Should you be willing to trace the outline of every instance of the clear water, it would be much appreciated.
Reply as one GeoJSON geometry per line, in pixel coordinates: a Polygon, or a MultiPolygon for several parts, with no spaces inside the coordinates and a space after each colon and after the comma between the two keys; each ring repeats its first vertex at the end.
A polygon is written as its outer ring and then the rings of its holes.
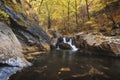
{"type": "Polygon", "coordinates": [[[23,71],[18,72],[15,74],[11,76],[9,80],[120,80],[120,59],[113,58],[109,57],[102,57],[92,56],[82,55],[78,52],[69,51],[61,50],[57,51],[55,50],[53,51],[52,51],[48,54],[43,54],[37,55],[35,59],[30,61],[34,64],[34,65],[28,68],[21,70],[23,71]]]}

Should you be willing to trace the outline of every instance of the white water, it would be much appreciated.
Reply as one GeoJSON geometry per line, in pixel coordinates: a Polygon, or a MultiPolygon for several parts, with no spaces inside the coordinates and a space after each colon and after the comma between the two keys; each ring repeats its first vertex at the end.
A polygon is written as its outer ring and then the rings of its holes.
{"type": "Polygon", "coordinates": [[[64,36],[63,41],[65,43],[67,43],[66,38],[64,36]]]}
{"type": "Polygon", "coordinates": [[[77,51],[79,49],[74,45],[72,43],[72,39],[70,39],[67,43],[65,36],[63,39],[63,42],[69,44],[71,46],[72,50],[73,51],[77,51]]]}

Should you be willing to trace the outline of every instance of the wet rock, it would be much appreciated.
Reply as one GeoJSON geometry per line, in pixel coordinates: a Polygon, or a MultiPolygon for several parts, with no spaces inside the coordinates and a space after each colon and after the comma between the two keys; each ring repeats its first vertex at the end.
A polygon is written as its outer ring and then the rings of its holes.
{"type": "Polygon", "coordinates": [[[50,46],[51,44],[51,49],[55,49],[59,44],[59,42],[60,44],[63,40],[61,36],[63,36],[57,31],[53,29],[49,29],[49,31],[48,29],[49,35],[51,39],[50,42],[51,40],[50,46]]]}
{"type": "Polygon", "coordinates": [[[55,49],[56,47],[56,43],[57,45],[58,38],[52,38],[51,41],[50,45],[51,43],[51,49],[55,49]]]}
{"type": "Polygon", "coordinates": [[[22,48],[20,43],[12,31],[8,26],[3,23],[0,22],[0,63],[7,64],[11,66],[26,67],[31,65],[24,57],[24,55],[22,53],[22,48]]]}
{"type": "Polygon", "coordinates": [[[63,43],[63,42],[59,44],[59,48],[62,49],[71,50],[71,46],[69,44],[65,43],[63,43]]]}
{"type": "Polygon", "coordinates": [[[57,46],[61,43],[63,42],[63,37],[59,37],[57,40],[56,46],[57,46]]]}
{"type": "Polygon", "coordinates": [[[94,54],[103,55],[116,56],[120,55],[120,39],[114,38],[116,37],[111,37],[103,36],[102,34],[98,33],[86,33],[82,32],[78,34],[76,34],[75,40],[77,44],[78,48],[79,46],[80,51],[85,52],[83,53],[94,54]]]}
{"type": "Polygon", "coordinates": [[[16,72],[21,70],[21,68],[17,67],[0,67],[0,80],[8,80],[10,76],[16,73],[16,72]]]}
{"type": "MultiPolygon", "coordinates": [[[[89,79],[90,80],[92,79],[93,80],[93,78],[97,77],[95,78],[100,77],[103,79],[106,78],[104,79],[108,79],[110,77],[108,76],[101,71],[100,71],[97,69],[93,67],[92,67],[87,71],[89,72],[84,72],[86,73],[72,75],[73,78],[79,78],[81,80],[82,78],[86,78],[85,79],[85,80],[89,79]]],[[[101,79],[100,78],[100,80],[101,80],[101,79]]],[[[83,80],[84,80],[84,79],[83,79],[83,80]]]]}

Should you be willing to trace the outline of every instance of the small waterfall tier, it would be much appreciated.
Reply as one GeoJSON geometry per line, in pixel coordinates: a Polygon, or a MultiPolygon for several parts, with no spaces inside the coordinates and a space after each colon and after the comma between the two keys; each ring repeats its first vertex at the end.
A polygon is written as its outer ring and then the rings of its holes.
{"type": "Polygon", "coordinates": [[[62,42],[67,44],[71,47],[72,51],[77,51],[78,49],[73,42],[74,41],[70,38],[62,37],[64,38],[60,39],[60,42],[58,39],[57,50],[60,50],[59,44],[62,42]]]}

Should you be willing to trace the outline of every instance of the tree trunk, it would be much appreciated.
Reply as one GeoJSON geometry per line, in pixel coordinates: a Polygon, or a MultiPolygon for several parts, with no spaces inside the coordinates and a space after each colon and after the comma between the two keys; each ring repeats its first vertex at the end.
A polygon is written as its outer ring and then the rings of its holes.
{"type": "Polygon", "coordinates": [[[68,5],[68,31],[70,31],[70,0],[67,1],[68,5]]]}
{"type": "Polygon", "coordinates": [[[108,19],[112,21],[113,24],[112,29],[115,29],[117,27],[116,24],[117,26],[116,22],[113,17],[112,14],[111,10],[107,3],[108,3],[108,0],[106,0],[106,2],[105,6],[106,4],[105,13],[106,14],[108,19]]]}
{"type": "Polygon", "coordinates": [[[47,2],[46,5],[47,10],[48,14],[47,12],[48,16],[47,15],[48,19],[48,29],[52,28],[51,27],[51,13],[49,9],[47,2]]]}
{"type": "Polygon", "coordinates": [[[42,5],[44,0],[41,0],[40,4],[39,5],[39,11],[38,9],[40,15],[40,9],[42,5]]]}
{"type": "MultiPolygon", "coordinates": [[[[65,22],[63,17],[63,22],[62,23],[65,28],[66,23],[65,25],[66,22],[65,22]]],[[[64,10],[62,12],[64,17],[65,13],[64,10]]]]}
{"type": "Polygon", "coordinates": [[[77,4],[77,0],[75,0],[75,10],[76,22],[76,26],[78,26],[78,8],[77,10],[78,5],[77,4]]]}
{"type": "Polygon", "coordinates": [[[89,0],[85,0],[86,4],[86,8],[88,20],[90,20],[89,8],[88,1],[89,0]]]}
{"type": "Polygon", "coordinates": [[[48,29],[52,28],[51,27],[51,17],[48,13],[48,29]]]}

